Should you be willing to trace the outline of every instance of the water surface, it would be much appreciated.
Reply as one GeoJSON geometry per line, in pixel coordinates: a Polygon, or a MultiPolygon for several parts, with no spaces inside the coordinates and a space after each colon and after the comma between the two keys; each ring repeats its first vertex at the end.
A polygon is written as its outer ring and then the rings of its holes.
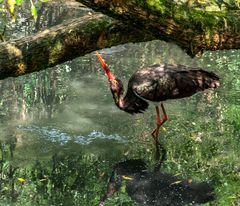
{"type": "MultiPolygon", "coordinates": [[[[0,153],[1,205],[13,204],[18,205],[96,205],[105,190],[107,180],[113,167],[117,162],[127,159],[142,158],[148,163],[150,168],[154,165],[154,156],[155,150],[150,133],[155,126],[155,110],[152,105],[144,114],[130,115],[119,110],[114,104],[107,80],[94,53],[92,53],[61,65],[39,72],[16,78],[9,78],[0,82],[1,93],[0,102],[0,139],[1,149],[0,153]]],[[[215,91],[211,90],[199,93],[189,98],[167,101],[165,105],[170,119],[161,129],[160,140],[167,150],[167,159],[160,170],[174,174],[179,174],[183,177],[191,177],[198,181],[207,181],[214,186],[217,198],[215,205],[238,205],[240,200],[240,172],[239,150],[240,124],[240,108],[239,51],[205,52],[203,56],[192,59],[176,46],[159,41],[152,42],[122,45],[100,51],[115,74],[123,80],[125,87],[132,73],[140,67],[156,63],[174,63],[201,67],[207,70],[216,72],[221,78],[221,87],[215,91]]],[[[111,198],[106,205],[135,205],[123,191],[111,198]]]]}

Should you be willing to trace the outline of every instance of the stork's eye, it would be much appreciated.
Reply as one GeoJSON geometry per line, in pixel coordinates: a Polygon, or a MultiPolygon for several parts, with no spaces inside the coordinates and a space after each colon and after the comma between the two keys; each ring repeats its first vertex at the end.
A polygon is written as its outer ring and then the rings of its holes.
{"type": "Polygon", "coordinates": [[[118,81],[114,79],[115,80],[111,80],[112,85],[118,85],[118,81]]]}

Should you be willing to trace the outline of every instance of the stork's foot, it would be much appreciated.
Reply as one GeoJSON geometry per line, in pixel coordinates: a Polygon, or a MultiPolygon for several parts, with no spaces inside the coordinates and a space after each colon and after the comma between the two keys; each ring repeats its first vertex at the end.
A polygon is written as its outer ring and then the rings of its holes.
{"type": "Polygon", "coordinates": [[[153,130],[151,134],[153,137],[154,138],[158,138],[159,134],[159,130],[162,125],[169,119],[168,115],[164,115],[163,119],[161,121],[160,116],[157,116],[157,120],[156,124],[157,122],[157,127],[153,130]]]}
{"type": "Polygon", "coordinates": [[[153,130],[151,134],[154,139],[158,138],[159,134],[159,132],[160,126],[156,125],[158,126],[153,130]]]}
{"type": "Polygon", "coordinates": [[[163,118],[161,119],[160,115],[160,111],[158,106],[155,107],[156,111],[156,122],[157,126],[153,131],[151,134],[154,138],[157,138],[159,134],[159,130],[160,128],[169,118],[167,114],[163,105],[164,104],[161,104],[161,108],[163,112],[163,118]]]}

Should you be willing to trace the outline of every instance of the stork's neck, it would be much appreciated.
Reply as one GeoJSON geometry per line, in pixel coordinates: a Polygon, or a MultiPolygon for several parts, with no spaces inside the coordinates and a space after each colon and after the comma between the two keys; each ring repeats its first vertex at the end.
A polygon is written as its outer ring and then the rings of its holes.
{"type": "Polygon", "coordinates": [[[112,79],[114,80],[110,80],[110,87],[113,97],[115,103],[118,108],[122,110],[124,107],[124,88],[121,80],[120,80],[116,78],[112,79]]]}
{"type": "Polygon", "coordinates": [[[113,92],[112,90],[112,92],[114,101],[116,105],[119,109],[124,110],[124,93],[123,95],[124,91],[122,87],[122,93],[113,92]]]}

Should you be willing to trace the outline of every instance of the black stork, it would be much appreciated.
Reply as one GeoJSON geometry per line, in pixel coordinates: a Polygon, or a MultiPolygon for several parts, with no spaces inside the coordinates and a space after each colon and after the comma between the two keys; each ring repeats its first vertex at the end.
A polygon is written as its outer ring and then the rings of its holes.
{"type": "Polygon", "coordinates": [[[105,194],[101,199],[99,206],[104,206],[107,199],[113,195],[116,192],[123,188],[130,197],[136,202],[142,205],[149,206],[178,206],[193,205],[197,205],[211,201],[215,199],[214,191],[212,187],[206,182],[195,182],[191,179],[182,179],[173,174],[163,173],[158,170],[153,172],[148,170],[146,165],[144,161],[140,159],[131,159],[119,163],[115,165],[108,183],[107,190],[105,194]]]}
{"type": "Polygon", "coordinates": [[[156,64],[139,69],[129,79],[127,93],[124,95],[123,83],[111,72],[107,64],[98,52],[95,52],[107,76],[110,83],[110,87],[116,106],[120,109],[131,114],[144,112],[149,107],[149,102],[154,103],[156,110],[157,117],[156,120],[157,127],[153,130],[152,135],[156,140],[158,136],[161,125],[168,120],[168,116],[162,102],[169,99],[177,99],[191,96],[197,92],[200,91],[211,88],[216,88],[220,86],[219,77],[215,73],[206,71],[200,68],[194,68],[177,64],[156,64]],[[163,113],[163,117],[161,120],[159,105],[160,105],[163,113]]]}

